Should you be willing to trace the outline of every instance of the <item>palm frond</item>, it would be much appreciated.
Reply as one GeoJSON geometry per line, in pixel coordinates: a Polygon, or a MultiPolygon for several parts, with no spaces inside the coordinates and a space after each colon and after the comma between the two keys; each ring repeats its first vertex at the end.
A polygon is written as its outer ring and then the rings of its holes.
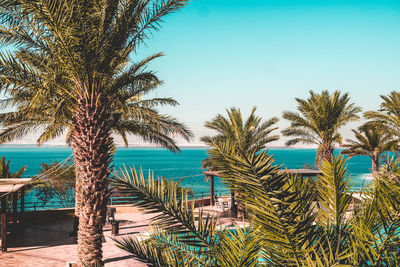
{"type": "Polygon", "coordinates": [[[150,172],[146,182],[142,170],[138,174],[134,168],[131,168],[129,172],[127,169],[122,170],[111,179],[112,185],[117,188],[121,193],[126,194],[135,199],[134,205],[145,209],[149,212],[161,214],[154,216],[154,223],[168,232],[172,232],[175,234],[183,234],[186,236],[180,241],[189,243],[192,245],[207,246],[216,241],[211,238],[215,230],[216,222],[214,218],[207,215],[204,219],[201,209],[198,215],[198,221],[197,223],[193,204],[187,203],[187,192],[183,192],[183,196],[178,201],[176,189],[176,183],[168,183],[166,187],[164,179],[156,181],[150,172]]]}
{"type": "Polygon", "coordinates": [[[304,256],[302,251],[313,243],[314,238],[312,229],[315,216],[311,212],[313,193],[301,180],[294,178],[290,178],[284,173],[279,173],[279,167],[272,165],[272,157],[267,155],[265,151],[259,153],[253,152],[247,156],[237,153],[232,145],[226,143],[222,145],[214,144],[215,149],[209,151],[210,157],[221,163],[220,169],[223,170],[221,175],[225,182],[237,193],[241,203],[245,203],[245,207],[248,212],[252,214],[251,219],[255,227],[260,229],[260,233],[264,247],[264,251],[269,257],[269,261],[275,260],[278,265],[285,265],[300,264],[304,256]],[[302,191],[293,190],[296,188],[302,191]]]}

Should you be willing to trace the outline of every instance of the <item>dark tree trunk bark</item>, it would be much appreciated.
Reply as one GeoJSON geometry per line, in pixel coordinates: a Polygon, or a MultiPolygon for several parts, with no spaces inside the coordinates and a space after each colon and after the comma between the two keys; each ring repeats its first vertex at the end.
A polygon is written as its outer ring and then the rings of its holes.
{"type": "Polygon", "coordinates": [[[374,154],[374,155],[372,159],[372,172],[374,175],[374,173],[378,172],[379,168],[379,155],[374,154]]]}
{"type": "Polygon", "coordinates": [[[78,266],[85,264],[90,266],[101,263],[102,255],[102,229],[105,222],[105,218],[108,199],[108,181],[109,169],[112,158],[112,142],[109,118],[109,113],[107,109],[109,102],[100,95],[98,86],[94,86],[93,89],[83,88],[83,96],[79,99],[74,119],[73,145],[74,157],[77,173],[77,187],[76,212],[79,217],[78,240],[78,266]]]}
{"type": "MultiPolygon", "coordinates": [[[[76,163],[75,165],[75,172],[76,176],[75,185],[75,216],[78,217],[79,217],[80,211],[80,191],[80,183],[79,174],[80,170],[77,165],[76,163]]],[[[74,151],[78,148],[75,147],[75,144],[73,144],[73,149],[74,151]]]]}
{"type": "MultiPolygon", "coordinates": [[[[76,178],[75,183],[75,212],[73,229],[72,233],[70,235],[76,237],[78,233],[79,219],[80,210],[81,206],[80,195],[81,197],[80,188],[79,169],[77,166],[77,164],[75,164],[75,172],[76,178]]],[[[76,150],[74,144],[73,143],[73,148],[74,152],[76,150]]]]}
{"type": "Polygon", "coordinates": [[[317,162],[317,164],[325,160],[330,161],[332,160],[334,148],[333,147],[329,145],[330,146],[325,145],[321,145],[318,149],[317,162]]]}
{"type": "MultiPolygon", "coordinates": [[[[72,236],[77,236],[78,234],[79,220],[79,216],[81,205],[80,185],[79,173],[79,169],[77,166],[77,164],[75,164],[75,211],[74,224],[74,228],[70,234],[72,236]]],[[[75,147],[73,142],[72,146],[74,149],[75,152],[75,147]]]]}

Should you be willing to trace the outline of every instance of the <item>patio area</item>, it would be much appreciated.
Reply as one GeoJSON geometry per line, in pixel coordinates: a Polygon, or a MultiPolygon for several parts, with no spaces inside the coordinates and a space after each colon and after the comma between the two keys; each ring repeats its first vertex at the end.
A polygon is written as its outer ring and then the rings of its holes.
{"type": "MultiPolygon", "coordinates": [[[[74,237],[70,237],[69,234],[73,229],[73,209],[68,212],[64,212],[58,216],[42,214],[29,219],[29,223],[25,223],[25,227],[14,239],[10,239],[10,245],[7,253],[0,254],[0,266],[14,267],[35,266],[66,266],[66,262],[75,262],[77,258],[77,246],[74,237]]],[[[119,232],[119,236],[138,234],[147,230],[150,219],[155,215],[147,214],[133,207],[121,206],[116,208],[115,219],[120,221],[119,232]]],[[[135,260],[127,253],[115,246],[115,242],[111,238],[111,225],[107,222],[104,228],[103,247],[103,259],[106,266],[116,266],[120,267],[129,266],[148,266],[135,260]]],[[[219,224],[226,225],[232,225],[236,222],[242,224],[241,220],[238,221],[230,216],[230,211],[217,210],[212,206],[205,206],[204,211],[218,217],[219,224]]],[[[199,212],[197,207],[195,212],[199,212]]]]}

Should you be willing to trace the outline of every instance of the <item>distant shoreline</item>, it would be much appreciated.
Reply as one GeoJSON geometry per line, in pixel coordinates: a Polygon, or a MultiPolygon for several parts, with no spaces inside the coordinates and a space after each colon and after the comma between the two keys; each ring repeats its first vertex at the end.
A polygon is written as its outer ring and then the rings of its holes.
{"type": "MultiPolygon", "coordinates": [[[[51,144],[43,145],[39,146],[35,144],[5,144],[0,146],[0,152],[2,147],[7,148],[71,148],[71,146],[65,145],[51,144]]],[[[316,149],[316,147],[304,146],[286,147],[288,146],[270,146],[266,148],[269,149],[316,149]]],[[[135,144],[137,145],[130,145],[127,147],[123,145],[116,145],[117,148],[156,148],[163,149],[162,147],[151,145],[139,145],[135,144]]],[[[189,145],[185,144],[186,145],[179,145],[179,148],[182,149],[199,148],[206,149],[210,148],[210,146],[197,144],[192,145],[188,144],[189,145]]],[[[342,149],[342,147],[338,147],[335,149],[342,149]]]]}

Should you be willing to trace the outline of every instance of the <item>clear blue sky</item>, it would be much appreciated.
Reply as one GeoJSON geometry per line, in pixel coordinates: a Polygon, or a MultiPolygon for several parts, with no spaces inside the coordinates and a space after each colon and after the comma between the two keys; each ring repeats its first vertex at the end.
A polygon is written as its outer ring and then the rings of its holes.
{"type": "MultiPolygon", "coordinates": [[[[226,107],[237,106],[247,115],[252,106],[257,106],[259,114],[265,118],[281,115],[283,110],[296,110],[294,97],[307,98],[309,90],[319,91],[324,89],[350,92],[352,100],[365,110],[378,108],[381,95],[400,88],[400,1],[329,1],[249,0],[245,1],[227,0],[196,0],[181,11],[166,18],[161,30],[153,34],[153,38],[147,41],[147,46],[140,49],[135,57],[140,58],[159,51],[165,52],[166,56],[151,65],[165,83],[157,92],[157,96],[172,96],[182,104],[177,108],[166,108],[162,110],[172,114],[191,126],[197,137],[211,133],[203,127],[203,123],[219,113],[224,113],[226,107]]],[[[349,128],[358,125],[354,124],[343,131],[345,137],[350,137],[349,128]]],[[[287,122],[280,120],[279,127],[285,127],[287,122]]]]}
{"type": "MultiPolygon", "coordinates": [[[[333,90],[337,89],[350,93],[352,100],[364,110],[377,109],[381,101],[379,96],[400,89],[400,1],[386,1],[350,0],[344,1],[318,0],[312,1],[290,0],[195,0],[184,9],[167,17],[160,30],[139,49],[133,60],[139,60],[150,54],[162,51],[167,55],[149,66],[166,83],[157,90],[157,96],[172,96],[182,104],[178,107],[163,108],[162,111],[176,116],[193,130],[197,138],[203,135],[212,133],[203,127],[204,122],[211,119],[218,113],[225,113],[225,109],[233,106],[240,107],[246,117],[252,106],[257,106],[259,115],[266,119],[275,116],[280,117],[283,110],[296,110],[295,97],[308,98],[308,90],[320,91],[324,89],[333,90]]],[[[355,127],[361,123],[356,123],[348,126],[343,132],[345,137],[351,137],[350,128],[355,127]]],[[[278,126],[283,129],[289,124],[281,119],[278,126]]],[[[19,142],[32,143],[33,137],[29,136],[19,142]]],[[[274,145],[283,145],[283,139],[274,145]]],[[[137,139],[132,139],[132,143],[137,143],[137,139]]]]}

